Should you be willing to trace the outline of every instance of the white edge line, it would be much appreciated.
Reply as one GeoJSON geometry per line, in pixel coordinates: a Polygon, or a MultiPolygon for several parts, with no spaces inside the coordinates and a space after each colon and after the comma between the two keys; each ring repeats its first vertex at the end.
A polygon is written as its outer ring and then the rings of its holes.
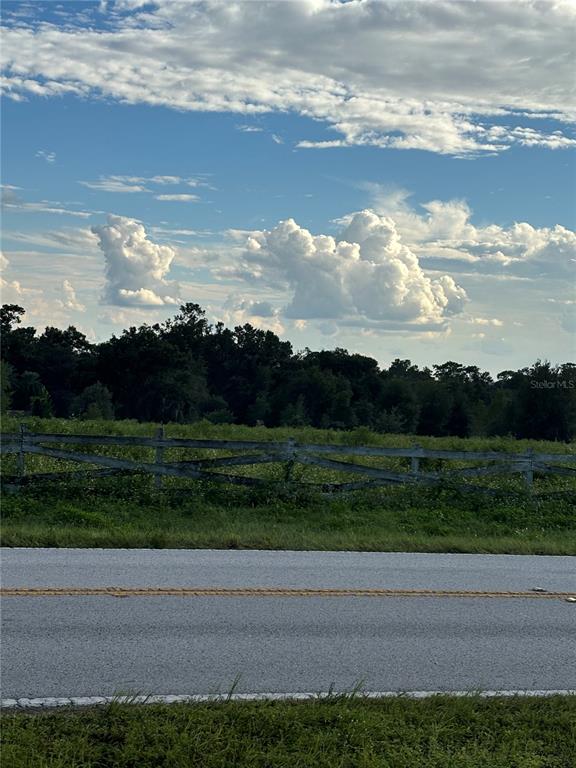
{"type": "Polygon", "coordinates": [[[8,698],[0,700],[0,708],[5,709],[40,709],[64,707],[84,707],[108,704],[115,702],[121,704],[165,704],[188,703],[213,703],[231,701],[292,701],[334,699],[340,696],[358,699],[402,698],[413,699],[424,699],[436,696],[493,698],[498,697],[543,697],[576,695],[576,690],[511,690],[447,691],[436,690],[432,691],[391,691],[314,693],[310,692],[276,693],[254,693],[170,695],[132,695],[75,697],[8,698]]]}

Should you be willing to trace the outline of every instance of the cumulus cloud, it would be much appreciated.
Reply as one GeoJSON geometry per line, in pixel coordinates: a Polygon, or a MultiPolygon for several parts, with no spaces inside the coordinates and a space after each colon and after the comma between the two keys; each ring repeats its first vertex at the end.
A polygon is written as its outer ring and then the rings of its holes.
{"type": "MultiPolygon", "coordinates": [[[[573,279],[576,265],[576,232],[561,225],[546,227],[536,227],[526,222],[517,222],[507,227],[494,224],[479,226],[472,223],[472,212],[466,202],[461,200],[444,201],[434,200],[420,206],[417,211],[408,204],[406,193],[379,194],[378,188],[373,188],[374,205],[380,214],[392,217],[403,240],[418,256],[426,268],[443,269],[449,267],[451,271],[470,272],[537,279],[546,276],[552,278],[573,279]]],[[[345,223],[350,220],[351,215],[341,220],[345,223]]]]}
{"type": "MultiPolygon", "coordinates": [[[[6,280],[0,277],[0,286],[3,303],[20,305],[26,309],[26,325],[31,325],[42,331],[47,326],[54,326],[65,327],[70,321],[70,310],[75,308],[67,306],[66,290],[64,289],[65,301],[54,297],[54,285],[46,289],[29,284],[29,280],[34,278],[29,275],[25,283],[19,280],[6,280]]],[[[76,327],[81,328],[77,323],[76,327]]]]}
{"type": "Polygon", "coordinates": [[[75,311],[84,312],[86,308],[83,304],[81,304],[76,295],[75,289],[69,280],[64,280],[62,286],[64,296],[64,300],[58,300],[58,304],[63,308],[75,311]]]}
{"type": "Polygon", "coordinates": [[[332,148],[355,145],[416,149],[455,155],[502,151],[514,144],[559,149],[576,144],[566,125],[574,121],[573,36],[576,8],[571,0],[540,2],[529,0],[463,2],[459,0],[400,0],[396,2],[315,0],[249,3],[238,0],[157,0],[153,3],[125,0],[109,6],[105,27],[41,24],[25,17],[6,29],[3,36],[3,65],[7,95],[20,99],[32,94],[47,96],[102,94],[122,102],[161,105],[180,110],[230,112],[248,116],[288,110],[324,123],[337,133],[326,140],[301,136],[300,147],[332,148]],[[534,129],[534,121],[543,116],[561,122],[551,134],[534,129]]]}
{"type": "Polygon", "coordinates": [[[109,214],[106,225],[92,227],[92,231],[97,237],[106,262],[106,283],[103,298],[104,303],[121,306],[154,307],[180,304],[178,284],[165,280],[177,252],[170,246],[153,243],[148,237],[143,225],[136,220],[109,214]]]}
{"type": "Polygon", "coordinates": [[[241,263],[235,270],[235,274],[252,283],[277,287],[283,284],[292,291],[291,301],[284,309],[284,316],[294,319],[314,319],[350,321],[364,325],[372,322],[382,325],[426,324],[441,328],[449,317],[461,312],[467,301],[466,293],[448,274],[432,280],[424,273],[415,254],[403,244],[392,220],[366,210],[354,215],[338,238],[327,235],[314,235],[291,219],[281,222],[273,230],[253,231],[248,238],[241,263]]]}
{"type": "Polygon", "coordinates": [[[215,319],[223,321],[226,325],[233,326],[243,325],[247,323],[263,330],[270,330],[278,334],[284,333],[285,327],[278,309],[273,307],[268,301],[264,301],[248,299],[241,299],[234,295],[230,295],[224,303],[221,311],[215,313],[215,319]]]}
{"type": "Polygon", "coordinates": [[[16,280],[12,281],[8,281],[3,278],[0,278],[0,286],[2,289],[2,299],[3,303],[17,303],[22,302],[23,298],[27,298],[33,300],[43,292],[39,290],[25,288],[20,281],[16,280]]]}

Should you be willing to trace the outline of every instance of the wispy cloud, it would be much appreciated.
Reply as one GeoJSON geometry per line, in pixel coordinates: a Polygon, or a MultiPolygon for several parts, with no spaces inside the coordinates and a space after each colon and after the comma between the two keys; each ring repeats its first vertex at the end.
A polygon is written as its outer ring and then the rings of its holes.
{"type": "Polygon", "coordinates": [[[236,130],[247,133],[263,132],[263,128],[257,126],[245,124],[236,125],[236,130]]]}
{"type": "Polygon", "coordinates": [[[49,151],[41,149],[36,152],[35,156],[46,161],[47,163],[52,164],[56,162],[56,153],[52,151],[49,151]]]}
{"type": "Polygon", "coordinates": [[[140,184],[128,183],[121,177],[109,177],[94,181],[79,181],[81,185],[93,190],[114,193],[138,193],[146,192],[150,191],[140,184]]]}
{"type": "Polygon", "coordinates": [[[155,199],[161,201],[188,202],[197,202],[200,200],[199,196],[192,194],[158,194],[160,195],[155,195],[155,199]]]}
{"type": "Polygon", "coordinates": [[[5,203],[4,207],[18,213],[45,213],[71,216],[81,218],[90,218],[95,212],[66,208],[61,206],[57,203],[52,203],[49,201],[42,201],[38,202],[5,203]]]}
{"type": "MultiPolygon", "coordinates": [[[[190,187],[194,188],[205,187],[212,188],[205,177],[185,177],[173,175],[136,176],[131,175],[111,175],[103,176],[96,180],[83,180],[78,182],[83,186],[96,191],[111,193],[147,193],[154,194],[156,190],[154,188],[171,186],[176,187],[190,187]]],[[[156,194],[156,199],[162,200],[179,199],[191,201],[197,199],[197,195],[189,195],[175,193],[169,194],[156,194]]]]}

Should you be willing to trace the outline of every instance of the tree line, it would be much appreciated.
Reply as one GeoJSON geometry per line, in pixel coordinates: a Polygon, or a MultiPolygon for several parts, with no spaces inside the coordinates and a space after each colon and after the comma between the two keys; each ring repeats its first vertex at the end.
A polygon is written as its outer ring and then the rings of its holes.
{"type": "Polygon", "coordinates": [[[132,327],[102,343],[92,344],[73,325],[64,330],[47,326],[42,334],[22,322],[26,311],[18,305],[1,306],[2,355],[1,412],[12,411],[42,416],[74,417],[84,419],[136,419],[142,421],[190,423],[203,418],[215,423],[263,424],[267,426],[312,426],[322,428],[349,429],[362,426],[381,432],[439,436],[510,435],[521,438],[569,441],[576,436],[576,363],[554,366],[541,360],[526,368],[502,371],[495,379],[477,367],[450,361],[422,369],[409,360],[395,359],[388,368],[381,368],[375,359],[343,349],[295,352],[290,342],[248,324],[230,330],[221,323],[209,324],[200,305],[187,302],[175,317],[161,323],[132,327]]]}

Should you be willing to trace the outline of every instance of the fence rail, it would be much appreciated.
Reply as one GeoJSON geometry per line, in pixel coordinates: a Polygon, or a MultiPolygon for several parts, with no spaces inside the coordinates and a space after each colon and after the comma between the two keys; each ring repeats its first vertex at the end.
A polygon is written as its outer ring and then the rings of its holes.
{"type": "MultiPolygon", "coordinates": [[[[532,485],[534,474],[555,474],[576,479],[576,453],[537,453],[531,450],[521,453],[511,453],[492,451],[457,451],[429,449],[417,445],[407,448],[398,448],[298,443],[292,438],[284,442],[168,438],[160,427],[155,437],[108,435],[78,435],[29,432],[23,424],[20,433],[1,434],[0,453],[17,455],[17,473],[15,477],[5,478],[5,482],[19,484],[73,477],[96,477],[122,473],[146,473],[154,476],[156,486],[160,487],[163,477],[185,478],[252,486],[267,482],[265,479],[217,471],[221,469],[272,463],[285,464],[284,481],[290,481],[294,464],[313,466],[341,473],[362,475],[363,479],[356,482],[319,483],[324,491],[349,491],[391,484],[435,484],[503,474],[521,474],[528,485],[532,485]],[[98,469],[79,472],[59,472],[26,474],[25,457],[28,453],[83,464],[97,465],[98,469]],[[72,446],[107,446],[155,448],[154,461],[148,462],[74,450],[72,446]],[[172,448],[234,452],[248,452],[222,457],[166,461],[165,451],[172,448]],[[357,457],[377,458],[384,457],[410,459],[407,471],[396,471],[349,461],[357,457]],[[490,462],[481,466],[423,471],[419,462],[433,458],[442,462],[461,461],[490,462]]],[[[466,483],[462,489],[495,492],[489,487],[466,483]]]]}

